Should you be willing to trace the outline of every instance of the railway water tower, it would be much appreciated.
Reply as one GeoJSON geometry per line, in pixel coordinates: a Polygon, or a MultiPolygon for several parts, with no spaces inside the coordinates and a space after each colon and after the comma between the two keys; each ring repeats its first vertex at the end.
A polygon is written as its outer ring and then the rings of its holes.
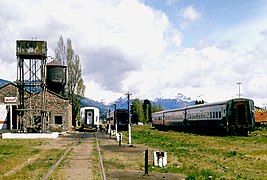
{"type": "Polygon", "coordinates": [[[67,66],[65,66],[61,64],[56,60],[50,61],[52,62],[47,63],[47,78],[46,80],[47,88],[52,91],[63,96],[64,94],[64,89],[66,84],[67,78],[67,66]]]}
{"type": "Polygon", "coordinates": [[[46,91],[45,70],[47,55],[47,41],[20,40],[16,40],[17,69],[18,104],[17,112],[18,114],[18,128],[19,132],[23,132],[32,130],[39,131],[39,124],[41,124],[41,131],[46,132],[48,117],[47,119],[46,102],[46,91]]]}

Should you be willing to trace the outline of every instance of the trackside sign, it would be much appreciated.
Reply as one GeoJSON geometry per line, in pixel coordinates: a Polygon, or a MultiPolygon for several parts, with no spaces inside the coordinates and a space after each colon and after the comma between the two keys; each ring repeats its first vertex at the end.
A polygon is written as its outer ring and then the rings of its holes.
{"type": "Polygon", "coordinates": [[[17,101],[17,97],[5,97],[4,102],[7,103],[16,103],[17,101]]]}

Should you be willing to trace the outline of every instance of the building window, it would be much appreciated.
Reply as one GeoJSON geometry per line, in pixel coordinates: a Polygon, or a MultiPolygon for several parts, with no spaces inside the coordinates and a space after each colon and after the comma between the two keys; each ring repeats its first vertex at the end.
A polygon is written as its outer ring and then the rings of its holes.
{"type": "Polygon", "coordinates": [[[41,124],[41,116],[34,116],[34,123],[35,125],[40,124],[41,124]]]}
{"type": "Polygon", "coordinates": [[[62,124],[63,120],[62,121],[62,116],[55,116],[55,124],[62,124]]]}

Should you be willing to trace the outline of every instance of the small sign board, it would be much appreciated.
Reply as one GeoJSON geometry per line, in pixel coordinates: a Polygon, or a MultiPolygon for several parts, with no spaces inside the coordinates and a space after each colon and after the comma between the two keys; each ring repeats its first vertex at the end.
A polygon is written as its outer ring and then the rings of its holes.
{"type": "Polygon", "coordinates": [[[4,100],[5,103],[16,103],[17,101],[17,97],[5,97],[4,100]]]}

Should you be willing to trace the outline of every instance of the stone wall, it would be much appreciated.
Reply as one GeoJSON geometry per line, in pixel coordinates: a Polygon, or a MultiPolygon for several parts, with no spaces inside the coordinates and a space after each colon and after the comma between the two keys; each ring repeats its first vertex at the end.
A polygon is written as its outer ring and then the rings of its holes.
{"type": "MultiPolygon", "coordinates": [[[[72,128],[72,112],[71,110],[72,108],[70,104],[68,99],[54,93],[50,91],[46,91],[46,104],[47,120],[47,124],[46,129],[50,130],[51,131],[70,131],[72,128]],[[62,117],[62,124],[56,124],[55,119],[55,117],[62,117]]],[[[29,117],[41,117],[41,93],[32,94],[27,91],[25,91],[25,96],[24,109],[36,109],[37,111],[25,111],[24,116],[24,120],[26,120],[24,126],[28,126],[34,122],[29,122],[30,119],[35,119],[29,117]]],[[[4,98],[7,97],[17,97],[17,87],[12,83],[7,84],[7,85],[0,87],[0,103],[4,103],[4,98]]]]}
{"type": "Polygon", "coordinates": [[[70,114],[71,106],[68,99],[61,98],[57,95],[56,94],[51,92],[47,92],[46,95],[46,107],[49,114],[49,116],[48,114],[49,120],[50,130],[55,129],[55,131],[69,131],[71,130],[72,118],[72,114],[70,114]],[[62,116],[62,126],[60,125],[55,123],[55,116],[62,116]],[[61,129],[60,126],[62,127],[62,130],[59,129],[61,129]]]}
{"type": "Polygon", "coordinates": [[[0,102],[4,102],[4,98],[7,97],[17,97],[17,89],[15,85],[11,83],[7,84],[7,85],[2,87],[1,89],[0,87],[0,102]]]}

